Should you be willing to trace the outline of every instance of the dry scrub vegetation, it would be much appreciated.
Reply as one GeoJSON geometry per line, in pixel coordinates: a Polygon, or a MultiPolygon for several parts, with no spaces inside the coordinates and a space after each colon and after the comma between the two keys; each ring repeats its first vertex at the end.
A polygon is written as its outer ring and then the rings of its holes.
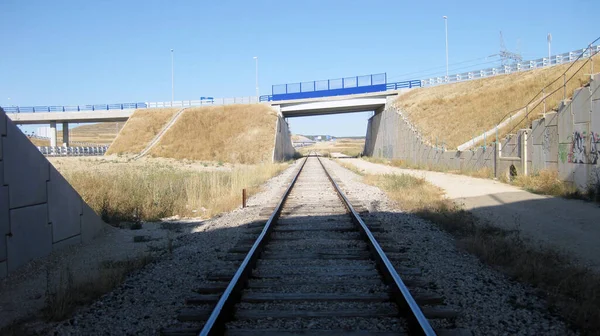
{"type": "MultiPolygon", "coordinates": [[[[415,89],[397,98],[396,104],[425,137],[443,142],[450,148],[455,148],[475,136],[495,127],[507,113],[515,113],[526,105],[532,99],[539,100],[542,96],[537,94],[547,85],[559,77],[572,65],[571,69],[566,74],[567,81],[572,75],[574,78],[567,83],[567,97],[572,96],[574,90],[587,84],[590,79],[591,62],[579,69],[586,60],[582,60],[572,64],[566,64],[533,70],[452,84],[415,89]]],[[[563,98],[563,79],[561,78],[544,91],[547,94],[559,88],[556,93],[549,96],[546,101],[546,111],[557,108],[559,103],[563,98]]],[[[516,118],[515,122],[499,132],[499,137],[503,137],[508,131],[529,126],[531,120],[539,118],[543,111],[543,103],[530,112],[528,120],[520,121],[523,117],[516,118]]],[[[593,69],[600,69],[600,54],[593,58],[593,69]]]]}
{"type": "MultiPolygon", "coordinates": [[[[85,143],[103,145],[107,145],[111,144],[119,132],[124,127],[125,122],[102,122],[104,123],[86,124],[69,129],[69,138],[72,145],[76,145],[76,143],[85,143]]],[[[28,139],[36,146],[50,146],[50,140],[31,138],[28,139]]],[[[58,130],[57,133],[57,144],[61,146],[63,142],[62,131],[58,130]]]]}
{"type": "Polygon", "coordinates": [[[374,157],[362,157],[363,160],[374,163],[387,165],[400,168],[425,170],[449,173],[465,175],[478,178],[494,178],[494,171],[488,167],[484,167],[478,170],[467,170],[463,171],[459,170],[451,170],[446,167],[438,165],[420,164],[414,164],[408,161],[400,159],[389,159],[374,157]]]}
{"type": "Polygon", "coordinates": [[[139,109],[134,112],[114,141],[108,150],[106,155],[113,154],[136,154],[142,151],[147,145],[161,130],[172,118],[176,112],[181,108],[159,108],[157,109],[139,109]]]}
{"type": "Polygon", "coordinates": [[[154,157],[161,157],[181,159],[216,161],[253,164],[272,161],[277,113],[268,106],[261,104],[254,104],[250,105],[232,105],[209,107],[201,107],[186,109],[177,121],[148,154],[154,157]]]}
{"type": "MultiPolygon", "coordinates": [[[[600,202],[600,185],[591,185],[586,192],[579,191],[570,183],[561,180],[558,175],[558,171],[542,170],[530,175],[520,175],[511,180],[506,176],[502,175],[497,179],[502,182],[520,187],[527,191],[538,194],[562,197],[570,199],[576,199],[600,202]]],[[[362,159],[369,162],[407,169],[417,169],[464,175],[472,177],[494,179],[494,171],[487,167],[474,171],[470,171],[450,170],[438,165],[418,164],[413,164],[407,161],[399,159],[394,159],[390,160],[382,158],[370,157],[362,157],[362,159]]],[[[349,166],[344,167],[351,169],[349,166]]]]}
{"type": "Polygon", "coordinates": [[[364,175],[364,182],[380,188],[404,210],[431,221],[455,237],[458,246],[473,254],[486,263],[497,267],[514,279],[530,284],[539,289],[539,295],[547,300],[550,309],[558,313],[575,328],[586,334],[593,334],[600,329],[600,277],[588,269],[572,264],[569,259],[555,251],[535,244],[522,238],[518,232],[507,231],[476,220],[472,214],[462,209],[444,197],[441,190],[422,179],[407,175],[364,175]]]}
{"type": "Polygon", "coordinates": [[[364,148],[365,140],[363,139],[339,138],[332,142],[330,141],[318,142],[310,146],[302,147],[298,150],[302,155],[306,155],[310,152],[317,151],[322,154],[328,156],[332,153],[341,153],[349,156],[356,157],[362,154],[364,148]]]}
{"type": "Polygon", "coordinates": [[[197,217],[209,217],[222,212],[233,210],[241,204],[241,192],[245,187],[251,195],[255,193],[261,184],[284,169],[286,164],[266,164],[243,166],[217,170],[212,169],[195,171],[172,165],[147,162],[145,165],[134,165],[124,162],[90,160],[84,165],[60,165],[56,167],[90,206],[101,215],[104,221],[118,226],[123,222],[152,221],[175,215],[197,217]]]}

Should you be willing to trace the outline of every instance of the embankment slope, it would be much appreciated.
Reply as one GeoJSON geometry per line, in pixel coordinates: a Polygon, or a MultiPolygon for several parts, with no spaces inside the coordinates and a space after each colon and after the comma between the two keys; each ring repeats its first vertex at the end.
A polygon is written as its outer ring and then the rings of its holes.
{"type": "Polygon", "coordinates": [[[134,112],[116,138],[108,150],[106,154],[136,154],[142,151],[147,145],[161,130],[171,119],[180,108],[160,108],[156,109],[139,109],[134,112]]]}
{"type": "MultiPolygon", "coordinates": [[[[282,118],[278,121],[277,113],[269,106],[261,104],[241,105],[232,105],[208,107],[196,107],[186,109],[176,122],[164,135],[149,153],[149,156],[208,161],[216,161],[253,164],[263,162],[271,162],[273,158],[275,132],[287,132],[287,126],[282,118]]],[[[285,134],[287,138],[289,142],[289,134],[285,134]]]]}
{"type": "MultiPolygon", "coordinates": [[[[409,120],[418,128],[421,133],[433,143],[445,143],[447,148],[454,148],[487,130],[494,128],[507,113],[518,110],[524,106],[547,85],[559,77],[559,79],[544,91],[548,93],[558,89],[556,93],[548,97],[546,104],[546,112],[556,108],[563,97],[563,83],[562,74],[572,65],[571,69],[566,72],[566,79],[575,76],[567,84],[567,97],[571,96],[574,90],[588,83],[590,79],[591,64],[589,63],[579,70],[585,60],[577,62],[550,67],[451,84],[415,89],[399,97],[395,103],[409,120]]],[[[527,127],[531,120],[538,118],[543,112],[543,103],[531,112],[528,119],[499,131],[498,137],[502,137],[512,129],[527,127]]],[[[600,69],[600,54],[594,57],[594,69],[600,69]]]]}

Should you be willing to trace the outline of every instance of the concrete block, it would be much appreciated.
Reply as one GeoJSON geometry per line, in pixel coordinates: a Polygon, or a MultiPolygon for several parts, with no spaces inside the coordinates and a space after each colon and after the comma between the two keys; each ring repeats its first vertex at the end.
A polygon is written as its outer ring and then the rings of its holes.
{"type": "Polygon", "coordinates": [[[10,208],[15,208],[44,203],[46,202],[46,182],[49,177],[49,163],[45,158],[29,140],[10,120],[7,125],[7,135],[3,140],[4,183],[10,186],[9,190],[10,208]]]}
{"type": "Polygon", "coordinates": [[[8,251],[7,255],[8,265],[8,271],[11,272],[33,259],[48,255],[52,249],[52,234],[51,225],[48,224],[48,209],[46,204],[43,204],[10,210],[11,234],[7,240],[8,251]]]}
{"type": "Polygon", "coordinates": [[[4,261],[0,261],[0,279],[6,278],[8,274],[7,262],[6,260],[4,261]]]}
{"type": "Polygon", "coordinates": [[[6,135],[7,124],[8,122],[8,118],[4,112],[2,112],[4,111],[0,112],[0,136],[2,136],[6,135]]]}
{"type": "Polygon", "coordinates": [[[81,238],[82,242],[87,242],[94,238],[107,226],[95,212],[84,202],[82,204],[81,229],[81,238]]]}
{"type": "Polygon", "coordinates": [[[474,154],[474,163],[473,170],[477,171],[478,170],[482,168],[483,168],[484,163],[485,159],[485,153],[486,151],[482,148],[478,148],[474,154]]]}
{"type": "Polygon", "coordinates": [[[52,250],[54,251],[59,250],[66,247],[79,244],[82,242],[81,235],[76,235],[76,236],[68,238],[58,242],[54,242],[52,246],[52,250]]]}
{"type": "Polygon", "coordinates": [[[572,111],[574,115],[574,123],[584,123],[590,121],[591,101],[591,93],[589,87],[584,87],[578,89],[574,91],[573,95],[572,104],[572,111]]]}
{"type": "Polygon", "coordinates": [[[569,156],[570,162],[578,164],[584,164],[588,163],[589,147],[589,123],[583,123],[574,125],[574,130],[570,148],[569,156]]]}
{"type": "Polygon", "coordinates": [[[6,259],[7,248],[5,236],[10,233],[10,220],[9,216],[8,191],[8,187],[0,186],[0,260],[6,259]]]}
{"type": "Polygon", "coordinates": [[[533,155],[531,156],[532,164],[530,168],[530,172],[534,174],[545,168],[545,161],[543,155],[543,149],[541,144],[537,144],[539,145],[533,145],[533,155]]]}
{"type": "Polygon", "coordinates": [[[545,128],[545,120],[543,119],[532,120],[532,132],[528,142],[530,142],[535,145],[541,145],[543,141],[543,136],[545,128]]]}
{"type": "Polygon", "coordinates": [[[553,126],[558,126],[558,116],[557,112],[549,112],[551,113],[546,113],[545,121],[545,125],[546,127],[553,126]]]}
{"type": "Polygon", "coordinates": [[[569,100],[565,100],[567,101],[563,101],[559,104],[558,115],[558,125],[559,139],[559,143],[569,143],[572,141],[573,131],[573,117],[571,113],[571,105],[569,100]]]}
{"type": "Polygon", "coordinates": [[[600,100],[600,74],[597,73],[592,76],[592,80],[590,84],[590,87],[592,96],[592,100],[600,100]]]}
{"type": "Polygon", "coordinates": [[[586,164],[576,164],[573,173],[573,180],[575,187],[581,191],[586,191],[589,184],[588,178],[590,174],[590,168],[593,166],[586,164]]]}
{"type": "Polygon", "coordinates": [[[542,148],[542,152],[544,161],[549,162],[558,162],[558,126],[548,126],[550,127],[545,127],[543,137],[542,148]]]}
{"type": "Polygon", "coordinates": [[[593,102],[592,107],[593,105],[592,115],[591,113],[590,131],[595,133],[600,134],[600,100],[598,100],[593,102]]]}
{"type": "Polygon", "coordinates": [[[57,242],[81,233],[81,223],[82,205],[83,201],[79,195],[54,167],[50,165],[50,181],[47,182],[48,192],[49,222],[52,224],[53,242],[57,242]]]}
{"type": "Polygon", "coordinates": [[[548,160],[545,164],[546,169],[550,171],[558,171],[558,162],[548,162],[548,160]]]}

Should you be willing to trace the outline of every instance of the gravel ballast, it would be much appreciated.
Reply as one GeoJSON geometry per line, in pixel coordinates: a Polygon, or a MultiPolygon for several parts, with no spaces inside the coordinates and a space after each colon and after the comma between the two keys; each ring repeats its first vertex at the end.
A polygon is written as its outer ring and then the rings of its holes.
{"type": "Polygon", "coordinates": [[[455,308],[461,313],[455,322],[455,327],[470,329],[474,335],[570,335],[574,334],[559,318],[552,316],[546,307],[546,303],[536,295],[533,288],[510,280],[501,273],[480,262],[476,257],[458,249],[452,236],[442,231],[433,223],[403,212],[378,188],[360,182],[361,177],[330,160],[323,161],[333,175],[342,181],[342,188],[348,197],[359,199],[371,212],[362,216],[366,223],[379,222],[386,231],[385,235],[395,241],[397,246],[407,247],[405,254],[410,261],[395,264],[395,266],[407,266],[421,268],[422,274],[419,278],[432,284],[427,290],[444,296],[448,307],[455,308]]]}
{"type": "Polygon", "coordinates": [[[238,239],[245,236],[244,231],[247,224],[259,220],[261,208],[280,196],[289,178],[296,171],[297,163],[287,168],[284,172],[265,183],[260,192],[248,199],[247,208],[235,210],[205,221],[198,221],[188,234],[179,235],[173,242],[173,254],[163,257],[127,278],[124,283],[89,306],[82,308],[69,320],[58,323],[40,323],[34,328],[41,335],[159,335],[161,328],[181,324],[176,319],[179,310],[184,307],[185,299],[193,295],[193,290],[208,282],[205,277],[211,270],[236,268],[234,263],[222,260],[230,248],[234,246],[238,239]]]}

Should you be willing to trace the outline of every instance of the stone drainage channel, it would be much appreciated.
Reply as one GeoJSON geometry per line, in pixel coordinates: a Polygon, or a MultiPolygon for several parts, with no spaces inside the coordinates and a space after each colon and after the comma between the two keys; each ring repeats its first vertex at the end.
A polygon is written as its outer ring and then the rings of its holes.
{"type": "Polygon", "coordinates": [[[403,260],[402,247],[394,246],[379,226],[366,224],[359,215],[360,207],[354,208],[317,156],[308,156],[303,162],[275,207],[265,209],[270,215],[267,221],[249,224],[248,231],[252,236],[239,241],[237,246],[229,251],[228,259],[241,264],[237,269],[216,271],[209,276],[211,283],[195,290],[197,294],[186,300],[186,308],[177,316],[182,325],[161,330],[162,335],[325,335],[462,335],[470,332],[460,329],[433,330],[427,319],[453,319],[458,312],[441,307],[444,298],[419,289],[426,285],[416,277],[421,270],[410,268],[394,268],[390,260],[403,260]],[[411,295],[408,288],[419,290],[417,295],[411,295]],[[410,276],[411,280],[403,281],[400,276],[410,276]]]}

